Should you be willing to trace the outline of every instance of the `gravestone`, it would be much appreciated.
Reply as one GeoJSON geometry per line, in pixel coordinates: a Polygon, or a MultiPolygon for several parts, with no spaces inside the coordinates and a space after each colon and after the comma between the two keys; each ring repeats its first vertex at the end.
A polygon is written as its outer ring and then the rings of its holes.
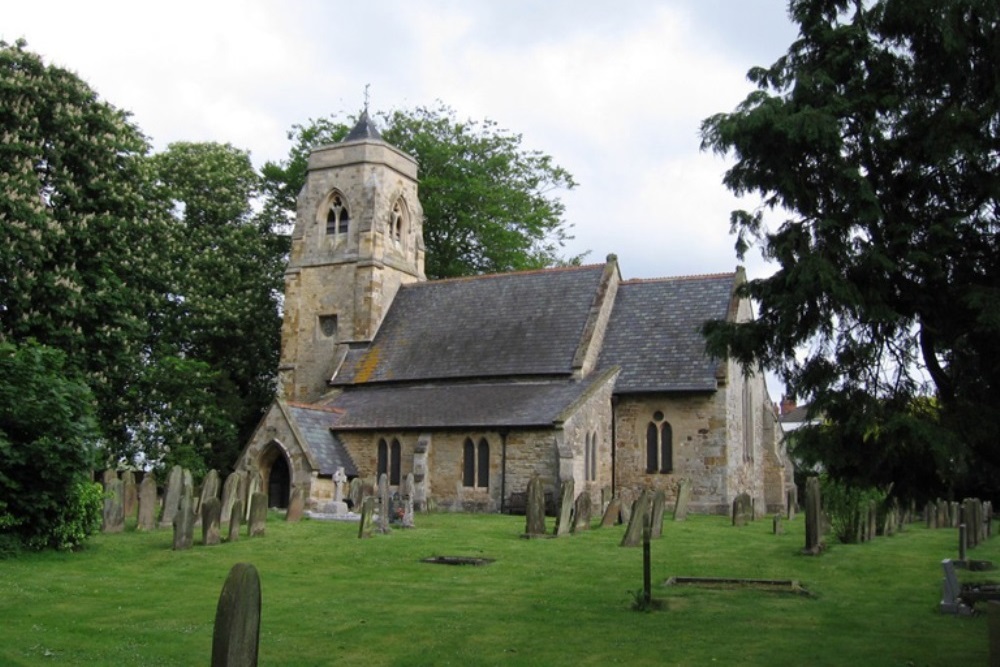
{"type": "Polygon", "coordinates": [[[241,528],[242,519],[244,515],[243,510],[243,502],[240,498],[236,498],[233,503],[228,528],[228,541],[233,542],[238,541],[241,528]]]}
{"type": "Polygon", "coordinates": [[[602,518],[601,527],[610,527],[615,525],[619,518],[621,502],[617,496],[613,496],[609,502],[602,518]]]}
{"type": "Polygon", "coordinates": [[[936,506],[937,511],[936,524],[936,528],[944,528],[950,525],[949,510],[949,506],[947,502],[938,498],[936,506]]]}
{"type": "Polygon", "coordinates": [[[125,470],[122,475],[123,495],[123,505],[124,517],[127,519],[135,518],[138,505],[138,495],[134,472],[130,470],[125,470]]]}
{"type": "Polygon", "coordinates": [[[286,514],[286,522],[296,522],[300,521],[303,515],[305,502],[303,490],[299,487],[294,487],[291,492],[288,506],[286,514]]]}
{"type": "Polygon", "coordinates": [[[259,491],[253,494],[251,498],[251,506],[249,515],[248,532],[248,537],[255,537],[264,536],[266,531],[267,507],[267,495],[259,491]]]}
{"type": "Polygon", "coordinates": [[[576,533],[590,529],[592,509],[592,503],[590,495],[585,491],[578,496],[574,504],[572,532],[576,533]]]}
{"type": "Polygon", "coordinates": [[[247,480],[245,502],[246,504],[245,509],[247,521],[249,520],[253,505],[252,499],[254,494],[263,492],[263,479],[260,471],[256,470],[248,473],[247,480]]]}
{"type": "Polygon", "coordinates": [[[415,479],[412,472],[405,476],[403,486],[403,494],[402,499],[403,507],[402,528],[415,528],[414,517],[414,505],[415,479]]]}
{"type": "Polygon", "coordinates": [[[339,466],[333,476],[333,480],[335,489],[334,502],[339,503],[343,503],[345,500],[345,487],[348,479],[343,466],[339,466]]]}
{"type": "Polygon", "coordinates": [[[181,498],[181,494],[183,487],[183,469],[178,464],[172,467],[167,479],[164,495],[163,507],[160,522],[162,526],[172,526],[174,517],[176,516],[181,498]]]}
{"type": "Polygon", "coordinates": [[[559,511],[556,522],[554,534],[558,536],[569,534],[572,527],[571,520],[574,498],[575,483],[573,479],[564,480],[560,485],[560,498],[559,511]]]}
{"type": "Polygon", "coordinates": [[[817,477],[809,477],[806,484],[805,525],[805,546],[802,553],[809,555],[818,555],[823,549],[821,530],[821,496],[819,480],[817,477]]]}
{"type": "Polygon", "coordinates": [[[255,667],[258,663],[259,631],[261,608],[261,593],[259,576],[255,567],[248,563],[237,563],[231,569],[222,589],[217,606],[213,635],[211,667],[255,667]]]}
{"type": "Polygon", "coordinates": [[[102,532],[109,533],[123,532],[124,526],[123,489],[122,481],[116,476],[105,483],[105,496],[103,505],[102,522],[102,532]]]}
{"type": "Polygon", "coordinates": [[[178,507],[173,520],[173,550],[182,550],[191,549],[193,542],[194,523],[193,502],[193,488],[184,488],[182,491],[178,507]]]}
{"type": "Polygon", "coordinates": [[[202,521],[202,544],[208,546],[217,545],[221,542],[220,529],[221,503],[218,498],[213,497],[209,497],[202,502],[200,510],[202,521]]]}
{"type": "Polygon", "coordinates": [[[620,523],[627,525],[630,524],[632,508],[636,500],[634,492],[630,489],[626,488],[621,490],[620,515],[620,523]]]}
{"type": "Polygon", "coordinates": [[[877,527],[877,505],[876,501],[872,499],[873,500],[869,500],[867,516],[867,540],[872,541],[876,537],[877,527]]]}
{"type": "Polygon", "coordinates": [[[212,468],[206,475],[202,483],[199,505],[203,505],[206,500],[210,498],[218,498],[220,482],[218,472],[212,468]]]}
{"type": "Polygon", "coordinates": [[[240,499],[240,490],[241,474],[238,472],[233,472],[228,475],[223,486],[221,505],[220,522],[224,524],[229,522],[234,504],[240,499]]]}
{"type": "Polygon", "coordinates": [[[949,511],[950,527],[957,528],[960,522],[960,503],[956,501],[951,501],[949,504],[949,511]]]}
{"type": "Polygon", "coordinates": [[[937,516],[936,505],[932,502],[929,501],[925,506],[924,512],[926,525],[926,528],[931,529],[937,528],[937,516]]]}
{"type": "Polygon", "coordinates": [[[682,479],[678,484],[677,489],[677,495],[673,515],[673,521],[685,521],[687,517],[692,485],[690,480],[686,479],[682,479]]]}
{"type": "Polygon", "coordinates": [[[375,497],[369,496],[363,499],[361,505],[361,519],[359,523],[359,527],[358,538],[368,538],[372,537],[374,507],[375,503],[375,497]]]}
{"type": "Polygon", "coordinates": [[[752,500],[748,493],[744,492],[737,495],[733,502],[732,511],[732,525],[738,527],[745,526],[752,518],[752,500]]]}
{"type": "Polygon", "coordinates": [[[662,530],[666,499],[665,493],[661,490],[654,494],[652,501],[650,524],[650,529],[651,537],[655,539],[662,537],[662,530]]]}
{"type": "Polygon", "coordinates": [[[362,480],[357,477],[349,482],[349,494],[348,499],[350,500],[352,509],[356,511],[360,510],[361,504],[363,499],[362,492],[362,480]]]}
{"type": "Polygon", "coordinates": [[[150,471],[144,477],[139,486],[138,501],[138,513],[137,530],[142,531],[147,531],[154,530],[156,526],[157,500],[157,491],[155,478],[150,471]]]}
{"type": "Polygon", "coordinates": [[[782,519],[780,514],[774,514],[772,522],[772,530],[774,535],[782,535],[783,533],[782,519]]]}
{"type": "Polygon", "coordinates": [[[604,486],[601,490],[601,499],[600,512],[604,513],[614,497],[612,489],[608,486],[604,486]]]}
{"type": "Polygon", "coordinates": [[[786,491],[786,517],[788,521],[794,520],[796,514],[797,502],[797,489],[793,487],[786,491]]]}
{"type": "Polygon", "coordinates": [[[620,545],[624,547],[641,546],[644,527],[647,521],[647,516],[650,511],[650,495],[647,489],[643,489],[634,503],[630,515],[630,520],[627,528],[620,545]]]}
{"type": "Polygon", "coordinates": [[[526,523],[525,536],[538,536],[546,534],[545,519],[545,507],[544,490],[541,478],[536,475],[529,482],[527,491],[526,508],[526,523]]]}
{"type": "Polygon", "coordinates": [[[967,544],[968,548],[972,548],[976,547],[975,512],[972,498],[967,498],[963,500],[960,511],[965,521],[967,532],[967,544]]]}
{"type": "Polygon", "coordinates": [[[383,534],[387,534],[391,532],[389,525],[391,508],[390,507],[389,486],[387,473],[382,473],[379,478],[378,483],[379,502],[378,519],[378,531],[383,534]]]}

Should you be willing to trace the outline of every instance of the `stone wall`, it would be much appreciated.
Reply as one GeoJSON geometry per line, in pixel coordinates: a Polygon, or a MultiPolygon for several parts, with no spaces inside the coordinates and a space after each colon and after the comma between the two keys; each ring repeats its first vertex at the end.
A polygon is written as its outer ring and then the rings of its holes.
{"type": "MultiPolygon", "coordinates": [[[[573,478],[577,497],[583,492],[591,496],[592,507],[600,507],[602,488],[612,486],[612,422],[611,399],[617,371],[597,382],[590,392],[573,406],[561,429],[557,434],[557,452],[559,456],[559,482],[573,478]],[[590,479],[586,467],[588,457],[585,451],[589,436],[596,436],[597,449],[595,479],[590,479]]],[[[552,490],[558,490],[557,483],[552,490]]]]}
{"type": "Polygon", "coordinates": [[[238,459],[236,469],[250,472],[259,471],[264,479],[263,491],[267,490],[270,471],[274,462],[279,456],[284,457],[288,465],[290,477],[290,489],[301,488],[305,498],[312,499],[314,493],[322,493],[322,485],[316,485],[315,464],[300,445],[279,402],[274,402],[259,425],[238,459]]]}

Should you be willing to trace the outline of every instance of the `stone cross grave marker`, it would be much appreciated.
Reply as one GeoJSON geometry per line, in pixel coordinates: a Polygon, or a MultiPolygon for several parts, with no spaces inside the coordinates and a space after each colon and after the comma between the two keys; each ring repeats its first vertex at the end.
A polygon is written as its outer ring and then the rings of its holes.
{"type": "Polygon", "coordinates": [[[341,503],[339,502],[344,502],[344,493],[346,484],[348,480],[343,466],[339,466],[333,476],[333,480],[335,487],[335,491],[334,502],[341,503]]]}

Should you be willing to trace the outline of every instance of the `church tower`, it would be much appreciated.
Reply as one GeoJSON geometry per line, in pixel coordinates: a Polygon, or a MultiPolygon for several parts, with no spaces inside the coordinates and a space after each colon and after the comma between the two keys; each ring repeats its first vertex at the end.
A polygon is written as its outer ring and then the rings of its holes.
{"type": "Polygon", "coordinates": [[[417,162],[383,140],[365,112],[343,142],[315,149],[309,156],[305,186],[299,194],[289,262],[285,275],[285,293],[278,389],[286,400],[311,403],[327,391],[327,383],[353,342],[371,342],[400,285],[424,280],[423,212],[417,196],[417,162]]]}

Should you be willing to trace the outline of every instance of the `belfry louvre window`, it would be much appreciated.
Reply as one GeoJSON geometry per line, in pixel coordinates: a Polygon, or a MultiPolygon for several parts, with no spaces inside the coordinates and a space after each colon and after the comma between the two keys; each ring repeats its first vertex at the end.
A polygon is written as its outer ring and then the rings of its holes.
{"type": "Polygon", "coordinates": [[[648,423],[646,431],[646,474],[660,473],[664,474],[671,473],[673,469],[672,453],[672,428],[670,424],[663,420],[663,412],[657,411],[653,416],[653,421],[648,423]]]}
{"type": "Polygon", "coordinates": [[[481,438],[476,446],[471,438],[466,438],[463,445],[463,486],[469,487],[488,488],[489,484],[489,444],[486,438],[481,438]]]}
{"type": "Polygon", "coordinates": [[[326,227],[326,231],[327,235],[347,234],[349,229],[349,224],[350,218],[348,209],[341,194],[335,192],[332,197],[327,216],[326,227]]]}

